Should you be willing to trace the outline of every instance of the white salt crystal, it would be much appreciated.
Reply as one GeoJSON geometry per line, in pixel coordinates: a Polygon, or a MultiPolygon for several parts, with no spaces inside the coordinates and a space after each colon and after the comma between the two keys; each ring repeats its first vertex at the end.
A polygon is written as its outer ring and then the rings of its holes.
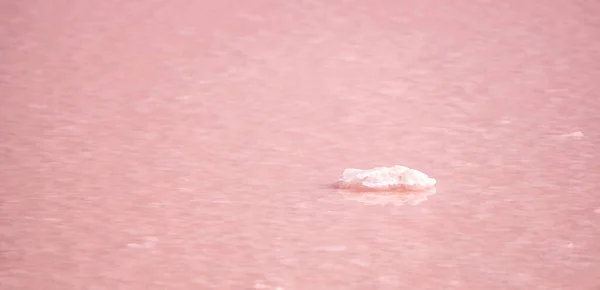
{"type": "Polygon", "coordinates": [[[572,137],[576,139],[581,138],[585,135],[580,131],[576,131],[578,132],[568,133],[570,134],[564,134],[560,136],[562,137],[572,137]]]}
{"type": "Polygon", "coordinates": [[[405,189],[412,190],[420,190],[430,188],[436,185],[437,181],[420,171],[403,166],[397,165],[389,167],[377,167],[365,170],[352,168],[345,169],[338,182],[339,187],[346,188],[366,189],[375,190],[405,189]]]}

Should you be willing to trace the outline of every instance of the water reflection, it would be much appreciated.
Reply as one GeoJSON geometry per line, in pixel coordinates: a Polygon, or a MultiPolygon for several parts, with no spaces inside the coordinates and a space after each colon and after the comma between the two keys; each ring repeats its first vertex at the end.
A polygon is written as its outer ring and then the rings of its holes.
{"type": "Polygon", "coordinates": [[[357,201],[369,205],[392,205],[397,206],[410,205],[415,206],[427,200],[429,196],[436,194],[436,187],[421,191],[406,191],[364,192],[342,190],[338,191],[348,200],[357,201]]]}

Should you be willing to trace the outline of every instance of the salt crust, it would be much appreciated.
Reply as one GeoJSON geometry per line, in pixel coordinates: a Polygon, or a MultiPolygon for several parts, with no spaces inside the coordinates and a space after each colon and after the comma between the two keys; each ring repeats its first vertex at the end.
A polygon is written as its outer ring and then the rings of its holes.
{"type": "Polygon", "coordinates": [[[371,190],[392,190],[396,189],[415,190],[422,190],[432,188],[437,184],[437,180],[420,171],[399,165],[388,167],[377,167],[370,169],[362,170],[364,169],[349,168],[344,170],[337,184],[341,188],[371,190]]]}

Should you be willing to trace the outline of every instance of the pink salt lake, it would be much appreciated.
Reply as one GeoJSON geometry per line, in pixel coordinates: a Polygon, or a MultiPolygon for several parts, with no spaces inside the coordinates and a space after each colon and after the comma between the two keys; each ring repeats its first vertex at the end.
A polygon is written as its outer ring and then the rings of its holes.
{"type": "Polygon", "coordinates": [[[568,1],[362,1],[114,1],[23,1],[5,1],[0,6],[0,175],[0,289],[342,289],[600,289],[600,132],[600,2],[592,0],[568,1]],[[331,186],[346,167],[368,168],[401,164],[423,171],[439,181],[435,191],[408,195],[341,192],[331,186]]]}

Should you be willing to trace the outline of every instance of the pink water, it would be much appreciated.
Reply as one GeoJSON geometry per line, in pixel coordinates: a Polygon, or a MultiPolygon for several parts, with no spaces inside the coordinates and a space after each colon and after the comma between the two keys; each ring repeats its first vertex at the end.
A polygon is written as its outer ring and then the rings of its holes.
{"type": "Polygon", "coordinates": [[[554,289],[580,290],[600,289],[600,134],[596,128],[600,122],[600,2],[592,0],[568,1],[365,1],[128,1],[4,1],[0,6],[0,233],[0,289],[554,289]],[[330,186],[346,167],[367,168],[401,164],[423,171],[438,180],[437,192],[405,196],[340,192],[330,186]]]}

